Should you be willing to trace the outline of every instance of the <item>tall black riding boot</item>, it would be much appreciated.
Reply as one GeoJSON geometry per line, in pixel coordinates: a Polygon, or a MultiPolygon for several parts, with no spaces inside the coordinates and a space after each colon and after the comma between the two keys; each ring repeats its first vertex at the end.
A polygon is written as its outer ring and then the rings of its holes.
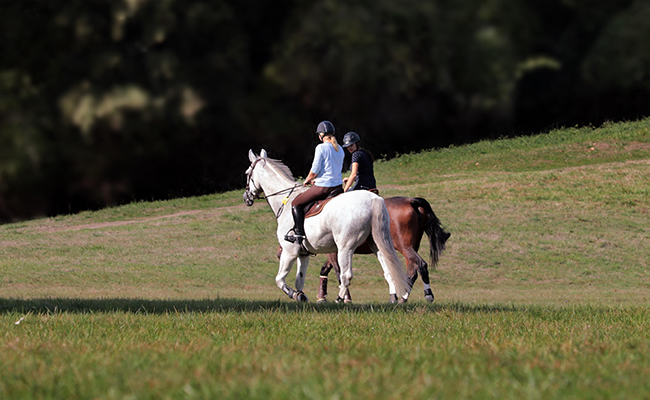
{"type": "Polygon", "coordinates": [[[300,245],[305,237],[304,224],[305,215],[303,206],[292,206],[292,213],[294,221],[295,226],[294,227],[294,236],[298,241],[300,245]]]}
{"type": "Polygon", "coordinates": [[[292,214],[294,221],[294,229],[293,227],[294,234],[293,236],[285,235],[285,240],[292,242],[297,241],[301,245],[304,238],[305,240],[304,225],[304,210],[302,206],[292,206],[292,214]]]}

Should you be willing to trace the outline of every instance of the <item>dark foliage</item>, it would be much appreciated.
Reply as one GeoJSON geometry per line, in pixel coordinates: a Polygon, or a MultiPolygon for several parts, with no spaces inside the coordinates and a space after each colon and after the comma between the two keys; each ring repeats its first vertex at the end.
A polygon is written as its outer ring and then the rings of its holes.
{"type": "Polygon", "coordinates": [[[646,47],[650,39],[650,4],[641,0],[519,1],[381,0],[275,1],[191,0],[162,2],[141,0],[45,1],[27,0],[0,4],[0,222],[93,209],[127,202],[204,194],[243,187],[248,148],[269,150],[271,156],[285,160],[297,176],[306,176],[316,143],[314,130],[320,119],[332,120],[341,136],[351,129],[362,135],[364,146],[381,157],[488,138],[542,131],[559,126],[599,124],[607,120],[634,119],[650,114],[650,57],[646,47]]]}

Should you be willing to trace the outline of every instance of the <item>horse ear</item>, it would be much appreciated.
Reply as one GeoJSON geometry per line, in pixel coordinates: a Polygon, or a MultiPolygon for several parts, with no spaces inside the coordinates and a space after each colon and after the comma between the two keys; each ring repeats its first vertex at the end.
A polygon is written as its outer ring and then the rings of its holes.
{"type": "Polygon", "coordinates": [[[263,149],[262,148],[260,155],[261,158],[267,158],[267,152],[263,149]]]}
{"type": "Polygon", "coordinates": [[[257,157],[252,150],[249,150],[248,156],[251,163],[255,161],[257,158],[257,157]]]}

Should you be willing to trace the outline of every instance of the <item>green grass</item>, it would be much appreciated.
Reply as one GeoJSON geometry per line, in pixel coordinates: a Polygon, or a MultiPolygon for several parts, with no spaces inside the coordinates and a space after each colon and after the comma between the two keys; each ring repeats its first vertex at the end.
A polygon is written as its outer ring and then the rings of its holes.
{"type": "MultiPolygon", "coordinates": [[[[375,165],[382,196],[404,195],[425,197],[452,236],[436,270],[431,274],[436,303],[424,304],[419,280],[407,307],[387,305],[387,287],[376,259],[359,255],[354,259],[353,305],[292,304],[275,286],[276,260],[275,218],[264,201],[245,208],[240,191],[161,202],[140,202],[93,212],[0,225],[0,399],[314,398],[319,399],[469,398],[649,398],[650,250],[650,119],[593,128],[563,129],[532,137],[505,139],[405,155],[375,165]]],[[[306,294],[315,299],[322,256],[313,257],[307,278],[306,294]]],[[[421,255],[429,253],[424,241],[421,255]]]]}
{"type": "Polygon", "coordinates": [[[8,308],[33,310],[25,314],[12,311],[1,315],[0,323],[11,328],[3,331],[2,398],[20,399],[37,398],[172,398],[276,399],[295,398],[387,399],[405,396],[416,398],[646,398],[650,393],[648,380],[650,327],[646,307],[551,307],[442,305],[378,306],[304,306],[282,302],[210,301],[65,301],[53,299],[46,301],[13,301],[8,308]]]}

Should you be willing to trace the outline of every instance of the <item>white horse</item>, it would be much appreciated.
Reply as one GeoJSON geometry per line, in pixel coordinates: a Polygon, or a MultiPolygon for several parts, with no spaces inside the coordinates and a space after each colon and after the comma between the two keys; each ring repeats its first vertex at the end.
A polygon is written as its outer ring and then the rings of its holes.
{"type": "Polygon", "coordinates": [[[310,254],[318,254],[338,252],[338,262],[341,269],[339,299],[342,299],[353,277],[351,263],[354,250],[368,238],[373,252],[377,257],[384,271],[384,276],[388,283],[390,294],[396,294],[402,302],[407,300],[410,290],[405,271],[394,247],[391,236],[389,215],[382,198],[368,191],[353,191],[342,194],[332,199],[318,215],[307,218],[304,225],[306,238],[302,245],[285,241],[284,236],[294,225],[291,209],[291,200],[306,189],[294,179],[290,170],[281,161],[268,158],[265,149],[257,156],[250,149],[249,158],[251,164],[247,171],[247,186],[243,197],[246,206],[252,206],[255,199],[263,192],[277,219],[277,237],[282,249],[276,283],[283,292],[296,301],[308,301],[303,291],[306,271],[310,254]],[[287,285],[285,279],[297,259],[296,291],[287,285]]]}

